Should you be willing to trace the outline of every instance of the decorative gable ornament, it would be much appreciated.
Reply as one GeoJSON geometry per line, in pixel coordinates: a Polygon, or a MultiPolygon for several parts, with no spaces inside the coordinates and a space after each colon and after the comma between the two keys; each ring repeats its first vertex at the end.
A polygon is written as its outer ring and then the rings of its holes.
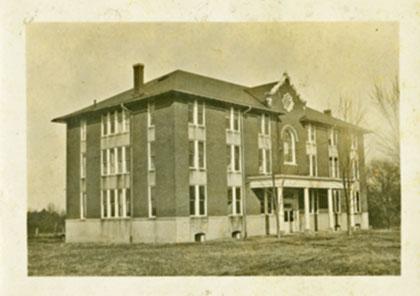
{"type": "Polygon", "coordinates": [[[295,103],[294,102],[292,97],[289,93],[285,93],[282,98],[282,102],[284,109],[288,112],[292,111],[295,103]]]}

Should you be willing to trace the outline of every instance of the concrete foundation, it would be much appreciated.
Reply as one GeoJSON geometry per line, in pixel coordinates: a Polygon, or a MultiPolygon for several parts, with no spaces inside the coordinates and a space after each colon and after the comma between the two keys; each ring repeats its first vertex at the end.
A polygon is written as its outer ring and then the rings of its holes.
{"type": "MultiPolygon", "coordinates": [[[[169,243],[192,242],[196,241],[200,235],[205,240],[211,240],[224,238],[243,237],[243,217],[237,216],[212,216],[208,217],[175,217],[148,219],[149,218],[119,219],[108,220],[102,219],[66,219],[66,242],[74,243],[93,242],[120,243],[169,243]]],[[[266,235],[267,232],[272,235],[276,234],[276,224],[275,215],[269,215],[267,220],[266,215],[249,215],[247,218],[247,232],[248,236],[257,236],[266,235]]],[[[294,227],[290,228],[284,221],[280,221],[282,233],[288,233],[298,231],[303,231],[304,222],[301,214],[294,227]]],[[[362,229],[368,229],[368,216],[366,212],[361,214],[355,214],[355,223],[362,229]]],[[[318,231],[329,230],[328,218],[327,214],[321,213],[318,217],[318,231]]],[[[339,218],[341,230],[347,230],[346,219],[346,214],[342,213],[339,218]]],[[[310,224],[312,231],[314,226],[312,221],[310,224]]]]}

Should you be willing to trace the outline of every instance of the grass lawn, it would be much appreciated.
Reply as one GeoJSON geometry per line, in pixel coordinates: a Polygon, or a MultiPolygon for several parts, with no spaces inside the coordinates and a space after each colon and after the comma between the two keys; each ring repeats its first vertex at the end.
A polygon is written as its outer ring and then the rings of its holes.
{"type": "Polygon", "coordinates": [[[350,238],[344,233],[319,233],[310,235],[296,234],[285,236],[278,240],[274,237],[256,237],[243,241],[225,240],[200,243],[168,244],[103,244],[97,243],[75,244],[67,244],[57,240],[28,240],[28,274],[36,276],[51,275],[111,275],[152,276],[175,275],[400,275],[400,234],[399,230],[385,231],[371,230],[355,232],[350,238]]]}

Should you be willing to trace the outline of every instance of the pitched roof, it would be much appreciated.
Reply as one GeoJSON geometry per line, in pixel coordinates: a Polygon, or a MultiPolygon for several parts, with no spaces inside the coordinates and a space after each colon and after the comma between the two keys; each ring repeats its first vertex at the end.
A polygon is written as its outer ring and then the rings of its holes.
{"type": "MultiPolygon", "coordinates": [[[[139,94],[133,89],[128,90],[69,114],[53,119],[53,122],[65,122],[69,119],[80,115],[98,111],[137,101],[171,92],[174,92],[201,97],[236,105],[255,108],[256,109],[281,114],[285,112],[282,104],[268,108],[265,104],[265,99],[267,92],[271,90],[279,81],[264,84],[253,87],[249,87],[181,70],[176,70],[167,74],[145,83],[139,94]]],[[[370,131],[305,106],[303,110],[303,115],[299,120],[303,122],[316,122],[327,125],[354,129],[363,132],[370,132],[370,131]]],[[[285,79],[282,85],[286,82],[290,82],[287,74],[284,74],[285,79]]]]}
{"type": "Polygon", "coordinates": [[[167,93],[171,91],[197,96],[203,97],[220,101],[227,103],[250,107],[269,112],[282,113],[268,108],[261,102],[245,91],[248,87],[196,74],[181,70],[177,70],[170,73],[145,83],[141,90],[141,93],[137,94],[133,88],[92,105],[69,114],[53,119],[54,122],[64,122],[68,119],[83,114],[117,106],[123,103],[128,103],[167,93]]]}
{"type": "Polygon", "coordinates": [[[314,122],[327,125],[332,126],[344,128],[349,128],[360,131],[360,132],[365,133],[370,133],[371,131],[350,123],[342,120],[323,113],[311,108],[307,107],[305,107],[304,112],[304,114],[300,119],[301,122],[314,122]]]}

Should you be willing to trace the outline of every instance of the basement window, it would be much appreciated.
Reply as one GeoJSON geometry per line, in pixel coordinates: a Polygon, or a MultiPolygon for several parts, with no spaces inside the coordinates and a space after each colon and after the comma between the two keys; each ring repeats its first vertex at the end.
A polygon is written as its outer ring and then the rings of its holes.
{"type": "Polygon", "coordinates": [[[241,231],[233,231],[232,233],[232,237],[233,239],[237,239],[237,240],[241,239],[241,231]]]}
{"type": "Polygon", "coordinates": [[[194,238],[195,242],[204,242],[205,240],[205,233],[198,233],[196,234],[195,234],[194,238]]]}

